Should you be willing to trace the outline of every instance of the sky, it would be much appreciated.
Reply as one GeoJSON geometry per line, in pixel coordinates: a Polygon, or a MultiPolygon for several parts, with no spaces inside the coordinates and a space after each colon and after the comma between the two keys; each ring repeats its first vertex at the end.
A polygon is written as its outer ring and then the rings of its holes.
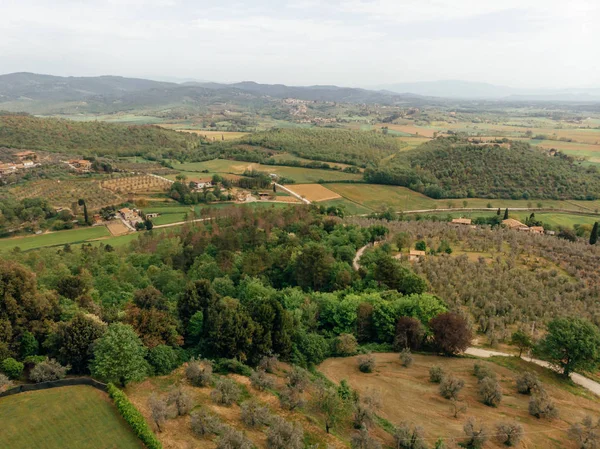
{"type": "Polygon", "coordinates": [[[66,76],[120,75],[155,79],[233,82],[246,80],[293,85],[330,84],[367,87],[396,83],[456,79],[527,88],[600,87],[600,0],[247,0],[0,0],[0,74],[24,71],[66,76]]]}

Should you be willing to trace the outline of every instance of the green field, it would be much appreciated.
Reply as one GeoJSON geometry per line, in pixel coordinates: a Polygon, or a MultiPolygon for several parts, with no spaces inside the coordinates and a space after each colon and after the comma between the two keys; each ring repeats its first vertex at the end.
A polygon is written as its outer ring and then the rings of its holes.
{"type": "Polygon", "coordinates": [[[358,215],[369,214],[373,212],[373,210],[361,205],[348,200],[344,198],[340,198],[336,199],[323,201],[318,203],[318,205],[327,208],[331,206],[339,207],[343,207],[346,214],[351,215],[358,215]]]}
{"type": "Polygon", "coordinates": [[[143,449],[142,445],[125,422],[120,416],[107,395],[89,386],[71,386],[26,393],[0,398],[0,420],[2,427],[0,434],[0,448],[13,449],[64,449],[68,448],[87,449],[143,449]]]}
{"type": "MultiPolygon", "coordinates": [[[[245,170],[250,169],[272,173],[292,179],[297,183],[316,183],[320,180],[331,181],[356,180],[362,180],[362,174],[356,174],[344,173],[340,171],[316,169],[309,169],[301,167],[279,166],[264,165],[246,162],[216,159],[210,161],[193,163],[173,164],[173,168],[191,178],[196,177],[209,177],[215,174],[234,174],[241,175],[245,170]],[[201,173],[206,169],[209,173],[201,173]]],[[[173,179],[174,177],[168,176],[173,179]]]]}
{"type": "Polygon", "coordinates": [[[105,226],[96,226],[94,227],[84,228],[71,230],[54,232],[40,235],[35,235],[19,238],[10,238],[0,239],[0,252],[11,250],[17,247],[24,251],[49,246],[60,246],[68,243],[71,244],[80,243],[109,236],[111,235],[105,226]]]}

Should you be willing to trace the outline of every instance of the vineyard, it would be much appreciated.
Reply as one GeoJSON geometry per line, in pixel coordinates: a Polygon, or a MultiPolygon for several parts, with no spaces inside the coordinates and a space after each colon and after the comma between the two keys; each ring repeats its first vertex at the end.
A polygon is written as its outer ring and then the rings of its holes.
{"type": "Polygon", "coordinates": [[[101,186],[105,189],[118,193],[147,192],[166,191],[170,188],[171,182],[162,178],[150,175],[141,175],[139,176],[130,176],[107,180],[102,182],[101,186]]]}
{"type": "Polygon", "coordinates": [[[123,200],[112,191],[102,188],[101,183],[97,181],[84,179],[80,180],[45,180],[35,181],[22,186],[16,187],[10,191],[17,199],[32,198],[40,197],[48,200],[50,204],[56,207],[70,207],[80,199],[85,199],[87,205],[90,210],[97,209],[105,206],[119,203],[123,200]]]}

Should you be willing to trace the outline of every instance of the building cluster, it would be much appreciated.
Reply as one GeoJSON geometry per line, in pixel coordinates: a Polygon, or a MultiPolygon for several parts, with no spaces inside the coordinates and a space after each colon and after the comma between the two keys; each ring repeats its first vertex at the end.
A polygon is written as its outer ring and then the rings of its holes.
{"type": "Polygon", "coordinates": [[[141,211],[137,209],[123,208],[118,211],[121,218],[135,228],[136,224],[144,222],[140,213],[141,211]]]}
{"type": "Polygon", "coordinates": [[[10,162],[4,163],[0,161],[0,175],[6,175],[11,174],[23,169],[27,169],[32,168],[39,165],[38,161],[38,157],[36,153],[32,151],[23,151],[14,154],[14,157],[20,162],[16,163],[10,162]]]}
{"type": "Polygon", "coordinates": [[[545,233],[550,235],[554,233],[553,231],[547,231],[541,226],[528,226],[515,219],[510,218],[502,221],[502,225],[510,229],[525,232],[536,234],[543,234],[545,233]]]}
{"type": "Polygon", "coordinates": [[[83,173],[87,173],[91,171],[92,167],[92,162],[84,159],[76,159],[72,160],[69,160],[67,163],[71,169],[75,170],[76,172],[83,173]]]}

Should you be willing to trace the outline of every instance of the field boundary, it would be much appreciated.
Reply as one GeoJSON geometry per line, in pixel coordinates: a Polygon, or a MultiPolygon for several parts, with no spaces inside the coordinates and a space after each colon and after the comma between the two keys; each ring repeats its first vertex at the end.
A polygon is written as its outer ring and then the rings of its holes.
{"type": "MultiPolygon", "coordinates": [[[[435,209],[428,209],[414,210],[398,211],[397,214],[408,214],[429,213],[452,212],[496,212],[499,208],[439,208],[435,209]]],[[[600,214],[590,210],[590,212],[574,210],[558,208],[530,208],[508,207],[508,211],[525,212],[549,212],[562,213],[587,216],[600,216],[600,214]]],[[[502,207],[499,209],[506,209],[502,207]]]]}
{"type": "Polygon", "coordinates": [[[26,392],[37,391],[60,387],[69,386],[85,385],[90,386],[106,393],[108,393],[108,389],[107,385],[88,377],[82,377],[80,378],[72,378],[43,382],[32,384],[23,384],[0,393],[0,397],[5,397],[26,392]]]}

